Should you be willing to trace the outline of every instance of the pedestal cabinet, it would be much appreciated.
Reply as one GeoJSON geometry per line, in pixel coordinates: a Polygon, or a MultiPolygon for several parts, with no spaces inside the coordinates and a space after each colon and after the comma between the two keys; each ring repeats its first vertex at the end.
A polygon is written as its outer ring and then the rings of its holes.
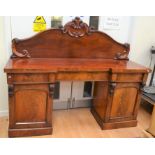
{"type": "Polygon", "coordinates": [[[9,127],[9,135],[10,137],[15,136],[20,136],[20,135],[24,136],[24,134],[28,136],[33,134],[34,135],[39,135],[43,133],[50,134],[52,133],[52,98],[54,86],[54,80],[51,79],[52,75],[46,74],[8,74],[9,92],[9,116],[10,120],[9,127]]]}
{"type": "MultiPolygon", "coordinates": [[[[129,126],[135,126],[137,123],[137,113],[140,101],[141,93],[141,89],[140,91],[143,82],[142,81],[146,79],[146,75],[144,74],[125,74],[123,75],[117,74],[112,80],[111,82],[96,82],[95,87],[93,105],[91,110],[96,119],[100,125],[102,129],[110,129],[129,126]],[[125,78],[120,78],[120,76],[124,77],[125,78]]],[[[114,77],[114,75],[111,76],[114,77]]]]}

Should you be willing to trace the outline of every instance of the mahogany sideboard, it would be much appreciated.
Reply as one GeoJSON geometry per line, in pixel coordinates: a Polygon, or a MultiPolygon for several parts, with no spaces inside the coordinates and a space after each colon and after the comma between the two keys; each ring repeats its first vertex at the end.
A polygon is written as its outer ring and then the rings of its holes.
{"type": "Polygon", "coordinates": [[[67,80],[71,81],[76,80],[88,81],[89,80],[95,82],[94,90],[93,105],[92,103],[91,112],[102,129],[110,129],[126,127],[132,127],[137,125],[137,113],[141,96],[141,89],[145,84],[150,69],[137,64],[128,59],[129,50],[130,50],[129,44],[123,44],[119,43],[106,34],[102,32],[94,30],[81,20],[81,19],[77,17],[72,21],[63,26],[58,29],[51,29],[44,31],[26,39],[12,39],[12,54],[4,70],[7,74],[9,102],[9,128],[8,133],[9,137],[16,137],[52,134],[52,98],[56,81],[67,80]]]}

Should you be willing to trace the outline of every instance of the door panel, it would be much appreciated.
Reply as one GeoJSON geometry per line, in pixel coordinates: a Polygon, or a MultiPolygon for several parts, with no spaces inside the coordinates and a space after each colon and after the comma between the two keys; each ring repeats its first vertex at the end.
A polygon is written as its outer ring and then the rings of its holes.
{"type": "MultiPolygon", "coordinates": [[[[21,84],[19,85],[15,85],[14,88],[14,94],[12,102],[10,103],[13,108],[11,108],[10,117],[13,117],[14,123],[13,127],[18,128],[23,127],[27,128],[32,127],[36,127],[51,126],[52,108],[52,96],[49,96],[49,88],[48,84],[39,84],[31,85],[21,84]]],[[[11,96],[10,99],[12,98],[11,96]]]]}
{"type": "Polygon", "coordinates": [[[116,88],[115,89],[112,101],[112,103],[110,115],[110,119],[125,118],[133,117],[134,113],[135,103],[137,102],[138,92],[138,88],[135,86],[131,86],[124,84],[117,84],[116,88]]]}
{"type": "Polygon", "coordinates": [[[46,91],[38,90],[20,90],[15,93],[15,104],[16,102],[15,114],[16,122],[45,122],[46,120],[46,111],[47,107],[48,95],[46,91]]]}

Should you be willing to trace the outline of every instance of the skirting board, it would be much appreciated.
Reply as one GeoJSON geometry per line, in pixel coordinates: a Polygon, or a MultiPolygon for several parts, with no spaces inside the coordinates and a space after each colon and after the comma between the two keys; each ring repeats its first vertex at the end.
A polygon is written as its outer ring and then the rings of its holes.
{"type": "Polygon", "coordinates": [[[8,116],[8,110],[2,110],[4,111],[0,111],[0,117],[7,116],[8,116]]]}

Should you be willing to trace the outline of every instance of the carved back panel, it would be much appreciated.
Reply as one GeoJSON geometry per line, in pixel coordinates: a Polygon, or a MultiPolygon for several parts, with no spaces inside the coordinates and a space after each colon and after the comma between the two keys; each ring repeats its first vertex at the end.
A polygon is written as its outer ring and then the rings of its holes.
{"type": "Polygon", "coordinates": [[[111,38],[111,37],[104,33],[99,31],[95,31],[88,27],[88,25],[80,20],[77,16],[74,20],[68,23],[63,27],[58,29],[51,29],[47,30],[29,38],[20,40],[21,39],[13,39],[12,44],[12,49],[13,53],[12,57],[35,58],[93,58],[114,59],[128,59],[129,48],[129,44],[123,44],[119,43],[111,38]]]}

